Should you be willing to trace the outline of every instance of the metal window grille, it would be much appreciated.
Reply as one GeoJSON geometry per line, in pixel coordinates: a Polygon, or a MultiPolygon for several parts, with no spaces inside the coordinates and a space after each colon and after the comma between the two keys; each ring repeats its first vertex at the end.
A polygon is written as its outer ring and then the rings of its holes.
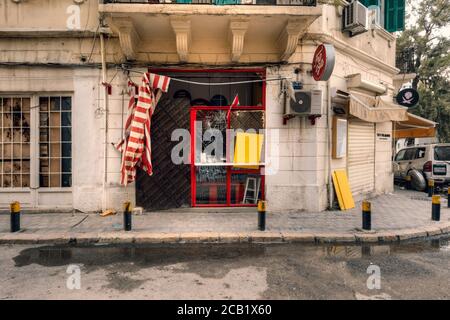
{"type": "Polygon", "coordinates": [[[0,187],[5,188],[22,188],[30,186],[30,118],[30,107],[31,99],[19,97],[0,97],[0,187]]]}
{"type": "Polygon", "coordinates": [[[72,183],[72,125],[71,116],[72,102],[71,97],[61,96],[53,96],[49,97],[39,97],[39,187],[71,187],[72,183]]]}

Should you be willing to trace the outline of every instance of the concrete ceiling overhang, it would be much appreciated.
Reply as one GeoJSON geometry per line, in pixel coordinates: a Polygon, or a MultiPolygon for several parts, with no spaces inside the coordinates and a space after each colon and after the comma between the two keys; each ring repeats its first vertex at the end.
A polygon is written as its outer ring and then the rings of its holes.
{"type": "Polygon", "coordinates": [[[222,64],[228,63],[279,62],[287,62],[295,51],[299,41],[306,32],[308,27],[320,16],[322,11],[322,7],[286,6],[271,6],[239,5],[233,6],[150,4],[104,4],[99,7],[105,17],[110,28],[119,38],[123,53],[127,60],[134,60],[161,63],[178,62],[187,63],[222,64]]]}

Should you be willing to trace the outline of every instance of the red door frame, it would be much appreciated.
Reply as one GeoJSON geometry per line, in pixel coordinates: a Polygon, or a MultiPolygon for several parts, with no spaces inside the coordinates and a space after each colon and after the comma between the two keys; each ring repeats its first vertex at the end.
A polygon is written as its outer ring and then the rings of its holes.
{"type": "MultiPolygon", "coordinates": [[[[231,180],[232,174],[261,174],[261,196],[265,200],[265,177],[261,172],[262,166],[259,170],[249,169],[231,170],[231,167],[227,167],[226,190],[227,197],[226,204],[196,204],[196,177],[195,154],[195,127],[195,122],[198,110],[229,110],[228,106],[219,107],[203,106],[191,106],[190,119],[191,145],[191,207],[255,207],[257,204],[231,204],[231,180]]],[[[156,73],[239,73],[253,73],[260,74],[264,81],[266,78],[266,70],[263,68],[209,69],[184,69],[162,68],[149,68],[149,72],[156,73]]],[[[256,110],[266,111],[266,82],[262,81],[262,106],[239,106],[238,108],[232,109],[237,111],[256,110]]],[[[229,129],[230,124],[226,123],[229,129]]]]}

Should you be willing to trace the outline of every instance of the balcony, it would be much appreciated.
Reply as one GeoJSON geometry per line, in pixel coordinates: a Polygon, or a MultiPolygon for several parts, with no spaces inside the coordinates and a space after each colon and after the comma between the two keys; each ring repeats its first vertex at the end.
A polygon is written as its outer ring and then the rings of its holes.
{"type": "Polygon", "coordinates": [[[184,5],[188,4],[207,5],[268,5],[272,6],[276,5],[281,6],[316,6],[318,0],[150,0],[146,1],[138,0],[103,0],[104,4],[166,4],[175,4],[184,5]]]}
{"type": "Polygon", "coordinates": [[[125,60],[159,64],[187,64],[220,65],[287,62],[295,52],[299,41],[313,22],[322,15],[322,6],[316,6],[316,0],[156,0],[144,1],[122,0],[104,0],[99,6],[99,10],[106,19],[108,26],[118,38],[125,60]]]}

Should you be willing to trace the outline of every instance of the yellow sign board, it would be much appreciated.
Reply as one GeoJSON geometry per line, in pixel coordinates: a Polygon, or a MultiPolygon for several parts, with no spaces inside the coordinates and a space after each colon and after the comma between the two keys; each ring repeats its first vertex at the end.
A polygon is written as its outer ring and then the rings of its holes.
{"type": "Polygon", "coordinates": [[[232,166],[236,168],[253,169],[258,169],[260,165],[254,165],[260,163],[261,157],[261,153],[263,144],[264,136],[263,134],[251,133],[237,132],[236,137],[235,147],[234,154],[234,162],[236,165],[232,166]],[[247,163],[253,165],[244,165],[247,163]]]}
{"type": "Polygon", "coordinates": [[[347,175],[345,170],[337,170],[333,172],[333,182],[339,204],[341,210],[347,210],[355,207],[354,201],[348,180],[347,175]]]}

